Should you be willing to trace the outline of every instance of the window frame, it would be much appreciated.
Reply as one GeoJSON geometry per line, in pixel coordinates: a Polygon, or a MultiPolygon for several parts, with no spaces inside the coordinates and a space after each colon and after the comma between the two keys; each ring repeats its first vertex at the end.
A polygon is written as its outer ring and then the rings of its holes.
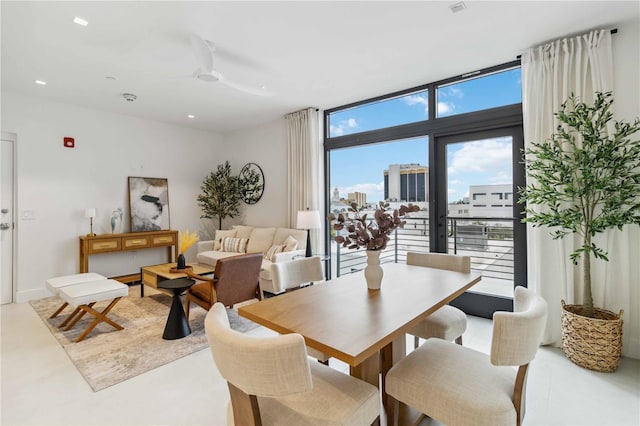
{"type": "MultiPolygon", "coordinates": [[[[518,58],[517,60],[426,84],[325,110],[323,126],[324,146],[325,200],[325,217],[330,211],[330,152],[334,150],[421,137],[428,137],[428,166],[430,175],[438,173],[437,160],[438,141],[448,136],[454,136],[514,127],[523,127],[523,116],[521,103],[436,118],[436,89],[441,86],[497,73],[522,66],[518,58]],[[428,91],[428,118],[422,121],[345,135],[330,137],[329,116],[336,111],[353,108],[366,104],[406,95],[419,91],[428,91]]],[[[429,220],[432,225],[438,223],[438,199],[437,178],[430,178],[427,190],[429,197],[429,220]]],[[[441,252],[442,248],[438,245],[437,226],[430,226],[430,252],[441,252]]],[[[325,252],[328,252],[330,245],[330,231],[325,232],[325,252]]],[[[524,275],[526,278],[526,248],[523,258],[518,260],[525,269],[524,275]]],[[[526,247],[526,234],[518,236],[523,239],[520,243],[526,247]]],[[[514,175],[514,185],[520,185],[520,179],[514,175]]],[[[516,284],[527,286],[526,279],[516,284]]],[[[524,176],[524,164],[521,168],[524,176]]]]}

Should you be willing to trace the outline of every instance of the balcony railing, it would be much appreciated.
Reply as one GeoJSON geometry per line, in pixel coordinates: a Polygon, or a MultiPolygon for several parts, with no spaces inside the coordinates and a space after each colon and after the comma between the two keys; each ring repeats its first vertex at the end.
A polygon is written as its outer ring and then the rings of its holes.
{"type": "MultiPolygon", "coordinates": [[[[471,270],[482,274],[484,284],[489,282],[512,290],[514,278],[514,249],[513,224],[516,219],[508,218],[457,218],[449,217],[447,221],[448,236],[447,243],[449,253],[471,256],[471,270]]],[[[407,218],[405,227],[396,230],[392,235],[386,249],[382,251],[380,258],[381,263],[404,263],[406,259],[406,253],[410,251],[428,253],[430,249],[429,232],[429,221],[425,218],[407,218]]],[[[362,270],[366,265],[366,251],[362,249],[356,250],[345,249],[332,241],[332,250],[335,260],[335,271],[337,276],[362,270]]]]}

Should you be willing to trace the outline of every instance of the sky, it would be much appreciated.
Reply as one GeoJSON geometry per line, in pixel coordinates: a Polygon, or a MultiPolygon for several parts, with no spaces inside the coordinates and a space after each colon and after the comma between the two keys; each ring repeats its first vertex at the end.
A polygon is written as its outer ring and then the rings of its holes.
{"type": "MultiPolygon", "coordinates": [[[[340,196],[346,198],[349,192],[365,192],[369,203],[384,199],[384,171],[391,164],[417,163],[428,166],[428,141],[426,137],[336,150],[331,150],[331,195],[337,186],[340,196]]],[[[512,180],[512,150],[510,137],[491,139],[452,144],[447,148],[448,188],[449,202],[455,202],[468,195],[468,185],[495,184],[510,184],[512,180]]],[[[521,102],[521,76],[519,68],[438,88],[437,116],[442,117],[521,102]]],[[[334,113],[330,117],[330,136],[337,136],[425,120],[428,116],[428,105],[427,92],[423,91],[334,113]]]]}

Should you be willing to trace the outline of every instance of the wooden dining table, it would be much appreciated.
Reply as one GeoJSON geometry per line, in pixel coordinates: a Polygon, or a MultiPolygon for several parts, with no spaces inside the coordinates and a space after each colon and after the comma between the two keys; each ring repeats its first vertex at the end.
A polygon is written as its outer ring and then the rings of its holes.
{"type": "Polygon", "coordinates": [[[383,402],[389,416],[390,409],[385,392],[385,375],[392,366],[406,356],[406,342],[405,335],[412,327],[480,281],[481,277],[478,273],[464,273],[439,269],[395,263],[382,264],[384,273],[381,290],[368,290],[363,271],[357,272],[244,306],[238,309],[240,315],[279,333],[300,333],[308,346],[346,363],[350,366],[350,374],[377,386],[381,389],[383,402]]]}

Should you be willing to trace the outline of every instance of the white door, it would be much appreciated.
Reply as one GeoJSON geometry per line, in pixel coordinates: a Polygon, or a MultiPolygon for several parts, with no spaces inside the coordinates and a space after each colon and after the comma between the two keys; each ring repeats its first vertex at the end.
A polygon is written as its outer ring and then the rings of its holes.
{"type": "Polygon", "coordinates": [[[3,132],[1,139],[0,162],[0,174],[1,178],[0,193],[0,254],[1,260],[0,267],[1,289],[1,295],[0,304],[13,303],[13,258],[14,236],[14,177],[13,172],[15,141],[15,136],[3,132]]]}

